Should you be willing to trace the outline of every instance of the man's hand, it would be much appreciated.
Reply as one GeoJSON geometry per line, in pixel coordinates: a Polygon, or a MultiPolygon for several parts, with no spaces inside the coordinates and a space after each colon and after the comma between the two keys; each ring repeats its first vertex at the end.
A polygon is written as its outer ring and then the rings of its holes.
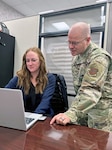
{"type": "Polygon", "coordinates": [[[70,119],[67,117],[69,116],[67,116],[63,113],[59,113],[59,114],[54,116],[50,122],[50,124],[53,124],[55,122],[58,124],[65,125],[69,123],[70,123],[70,119]]]}

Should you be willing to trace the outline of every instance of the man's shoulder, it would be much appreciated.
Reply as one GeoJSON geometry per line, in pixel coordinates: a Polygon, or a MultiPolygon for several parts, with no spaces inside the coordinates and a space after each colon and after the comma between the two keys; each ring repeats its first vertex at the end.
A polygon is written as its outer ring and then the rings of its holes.
{"type": "Polygon", "coordinates": [[[90,61],[99,59],[99,61],[106,60],[106,61],[110,61],[112,58],[110,54],[104,49],[100,47],[94,43],[91,43],[89,48],[90,50],[90,52],[88,56],[89,60],[90,61]]]}
{"type": "Polygon", "coordinates": [[[103,55],[101,54],[106,55],[110,57],[111,57],[111,56],[108,51],[107,51],[103,48],[96,44],[92,42],[91,44],[92,54],[97,55],[103,55]]]}

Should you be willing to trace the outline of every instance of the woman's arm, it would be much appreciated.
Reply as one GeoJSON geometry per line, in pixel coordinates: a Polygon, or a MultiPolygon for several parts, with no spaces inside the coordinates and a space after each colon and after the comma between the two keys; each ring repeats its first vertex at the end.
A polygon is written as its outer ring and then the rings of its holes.
{"type": "Polygon", "coordinates": [[[17,85],[18,77],[16,76],[12,78],[5,87],[6,88],[16,89],[17,87],[17,85]]]}
{"type": "Polygon", "coordinates": [[[35,110],[36,113],[39,113],[46,114],[48,111],[49,110],[51,109],[50,102],[51,99],[54,93],[55,89],[56,79],[54,75],[49,73],[48,76],[48,83],[43,93],[42,97],[41,102],[35,110]]]}

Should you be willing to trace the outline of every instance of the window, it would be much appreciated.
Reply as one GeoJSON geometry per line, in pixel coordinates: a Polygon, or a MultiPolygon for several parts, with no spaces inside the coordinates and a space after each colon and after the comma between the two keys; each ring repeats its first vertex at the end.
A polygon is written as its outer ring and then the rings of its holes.
{"type": "Polygon", "coordinates": [[[79,21],[83,21],[89,23],[91,27],[92,36],[92,40],[97,44],[102,47],[103,47],[103,41],[105,26],[105,19],[106,5],[104,4],[96,4],[98,5],[86,6],[88,7],[75,8],[75,9],[58,12],[46,14],[40,16],[40,29],[39,42],[39,46],[43,52],[44,55],[46,60],[47,68],[49,72],[62,74],[65,78],[67,85],[68,95],[72,95],[71,96],[75,95],[74,91],[73,84],[71,69],[71,61],[72,57],[69,50],[67,42],[67,33],[69,29],[72,24],[79,21]]]}

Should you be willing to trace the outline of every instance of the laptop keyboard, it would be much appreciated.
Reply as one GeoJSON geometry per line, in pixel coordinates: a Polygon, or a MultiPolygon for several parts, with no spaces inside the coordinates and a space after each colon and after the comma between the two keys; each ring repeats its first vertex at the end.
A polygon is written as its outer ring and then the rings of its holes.
{"type": "Polygon", "coordinates": [[[34,118],[29,118],[25,117],[26,121],[26,124],[28,124],[34,120],[34,118]]]}

